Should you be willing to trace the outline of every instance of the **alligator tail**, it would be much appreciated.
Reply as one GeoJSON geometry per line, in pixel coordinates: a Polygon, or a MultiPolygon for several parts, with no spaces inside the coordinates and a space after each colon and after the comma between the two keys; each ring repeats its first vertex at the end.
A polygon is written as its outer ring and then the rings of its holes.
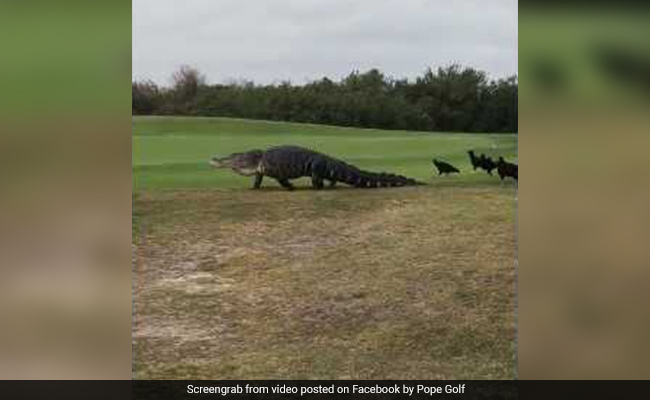
{"type": "Polygon", "coordinates": [[[338,160],[330,163],[328,170],[327,179],[339,181],[358,188],[396,187],[409,186],[424,185],[424,183],[415,180],[401,175],[383,172],[377,173],[363,170],[338,160]]]}

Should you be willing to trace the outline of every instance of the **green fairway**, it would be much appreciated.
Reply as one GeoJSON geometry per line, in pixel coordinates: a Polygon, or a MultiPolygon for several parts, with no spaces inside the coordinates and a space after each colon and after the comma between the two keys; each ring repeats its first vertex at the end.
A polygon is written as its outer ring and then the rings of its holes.
{"type": "MultiPolygon", "coordinates": [[[[514,159],[516,154],[516,135],[456,134],[418,132],[386,131],[335,127],[316,125],[217,118],[170,118],[145,117],[133,119],[133,169],[134,189],[225,188],[242,188],[251,186],[251,179],[238,176],[229,171],[212,169],[207,163],[212,155],[224,155],[234,152],[285,144],[302,145],[339,158],[365,169],[398,173],[424,181],[442,185],[498,184],[498,180],[483,173],[471,171],[466,151],[470,149],[496,156],[503,155],[508,159],[514,159]],[[431,161],[433,157],[445,160],[459,167],[465,173],[458,177],[431,179],[433,171],[431,161]]],[[[267,179],[264,186],[278,186],[273,180],[267,179]]]]}
{"type": "Polygon", "coordinates": [[[219,118],[134,118],[133,157],[133,363],[135,379],[513,379],[515,375],[515,184],[469,168],[467,149],[516,160],[516,136],[381,131],[219,118]],[[271,179],[267,179],[262,190],[249,190],[251,179],[208,167],[209,156],[281,144],[299,144],[330,154],[369,170],[395,172],[425,181],[430,185],[404,188],[311,190],[308,180],[297,183],[308,188],[291,192],[281,188],[271,179]],[[431,160],[434,156],[456,164],[463,172],[460,176],[434,177],[431,160]]]}

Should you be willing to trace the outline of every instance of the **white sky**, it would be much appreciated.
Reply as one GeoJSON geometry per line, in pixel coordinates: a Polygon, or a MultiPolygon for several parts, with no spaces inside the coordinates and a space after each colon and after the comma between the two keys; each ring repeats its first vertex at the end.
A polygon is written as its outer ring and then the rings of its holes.
{"type": "Polygon", "coordinates": [[[205,74],[211,83],[243,79],[253,80],[257,83],[271,83],[286,80],[297,83],[326,76],[337,80],[354,70],[378,69],[397,78],[411,78],[422,73],[428,67],[436,67],[457,63],[486,71],[492,79],[517,74],[518,18],[518,0],[133,0],[132,33],[134,79],[151,79],[160,84],[168,84],[173,71],[183,64],[192,65],[205,74]]]}

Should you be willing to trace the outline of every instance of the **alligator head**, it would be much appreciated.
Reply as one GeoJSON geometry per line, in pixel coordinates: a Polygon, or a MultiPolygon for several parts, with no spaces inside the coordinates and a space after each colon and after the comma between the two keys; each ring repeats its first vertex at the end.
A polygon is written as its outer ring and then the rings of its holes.
{"type": "Polygon", "coordinates": [[[260,163],[264,152],[261,150],[253,150],[248,152],[234,153],[225,157],[213,157],[210,162],[210,165],[216,168],[229,168],[239,174],[246,176],[251,176],[256,174],[259,170],[260,163]]]}

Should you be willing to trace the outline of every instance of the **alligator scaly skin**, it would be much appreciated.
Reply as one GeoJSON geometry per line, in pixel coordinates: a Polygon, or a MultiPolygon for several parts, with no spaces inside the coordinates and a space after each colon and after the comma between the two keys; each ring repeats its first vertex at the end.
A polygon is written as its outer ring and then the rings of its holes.
{"type": "Polygon", "coordinates": [[[421,185],[416,180],[399,175],[384,172],[378,173],[366,171],[360,169],[343,161],[309,149],[296,146],[278,146],[267,149],[264,153],[259,165],[255,183],[255,187],[259,187],[264,176],[275,178],[284,187],[288,189],[294,189],[288,180],[311,176],[313,188],[322,189],[325,181],[330,181],[330,187],[340,182],[359,188],[394,187],[421,185]]]}

